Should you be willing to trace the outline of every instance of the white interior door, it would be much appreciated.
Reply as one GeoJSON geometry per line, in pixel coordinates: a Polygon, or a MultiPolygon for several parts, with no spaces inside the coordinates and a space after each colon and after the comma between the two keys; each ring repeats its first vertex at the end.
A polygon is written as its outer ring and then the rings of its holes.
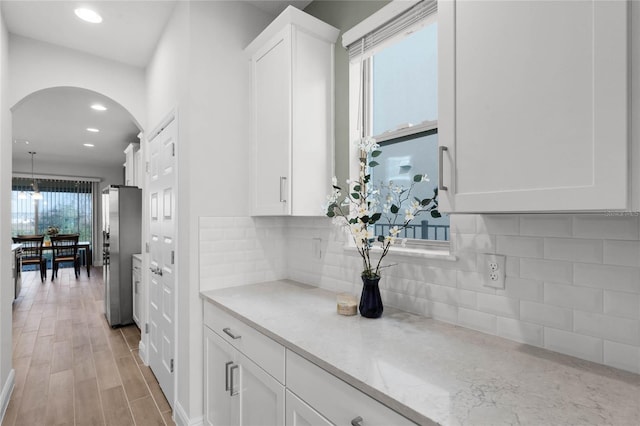
{"type": "Polygon", "coordinates": [[[150,154],[149,205],[150,223],[149,264],[151,272],[149,282],[149,364],[157,379],[169,403],[173,406],[174,396],[174,359],[175,337],[175,230],[176,226],[175,215],[176,210],[175,181],[175,150],[177,138],[177,122],[173,118],[150,142],[150,154]]]}

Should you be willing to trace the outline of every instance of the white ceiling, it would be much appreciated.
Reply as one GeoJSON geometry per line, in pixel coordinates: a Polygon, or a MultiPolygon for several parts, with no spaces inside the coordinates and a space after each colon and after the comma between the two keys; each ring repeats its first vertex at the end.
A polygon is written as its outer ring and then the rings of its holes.
{"type": "MultiPolygon", "coordinates": [[[[152,0],[128,1],[112,0],[89,1],[40,0],[0,0],[3,16],[10,33],[89,53],[104,58],[138,67],[145,67],[151,58],[164,28],[178,0],[152,0]],[[73,11],[79,5],[95,9],[104,18],[101,24],[89,24],[78,19],[73,11]]],[[[13,112],[13,159],[30,159],[28,151],[37,151],[36,162],[77,162],[107,166],[121,166],[124,160],[123,148],[130,142],[135,141],[138,131],[127,111],[107,98],[96,93],[76,88],[58,88],[38,92],[25,99],[13,112]],[[110,109],[101,113],[89,109],[89,105],[98,100],[110,109]],[[95,127],[101,130],[97,135],[86,132],[86,127],[95,127]],[[96,143],[91,150],[81,145],[86,142],[96,143]]],[[[254,0],[248,2],[275,17],[290,4],[302,9],[312,1],[303,0],[286,1],[254,0]]]]}

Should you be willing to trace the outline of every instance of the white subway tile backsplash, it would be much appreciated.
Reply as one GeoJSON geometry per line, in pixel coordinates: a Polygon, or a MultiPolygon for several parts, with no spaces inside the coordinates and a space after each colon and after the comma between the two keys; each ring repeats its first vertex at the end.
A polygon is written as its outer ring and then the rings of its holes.
{"type": "Polygon", "coordinates": [[[498,335],[505,338],[519,342],[540,347],[544,344],[543,335],[544,326],[525,322],[509,318],[498,317],[497,324],[498,335]]]}
{"type": "Polygon", "coordinates": [[[458,324],[473,329],[491,334],[497,334],[497,316],[477,311],[464,308],[458,308],[458,324]]]}
{"type": "Polygon", "coordinates": [[[638,373],[640,373],[640,347],[614,342],[604,340],[604,364],[610,366],[638,373]]]}
{"type": "Polygon", "coordinates": [[[603,259],[603,240],[598,240],[567,238],[544,238],[544,255],[545,259],[564,260],[592,263],[602,263],[603,259]]]}
{"type": "Polygon", "coordinates": [[[545,214],[537,215],[526,214],[520,216],[520,235],[527,236],[554,237],[570,237],[572,234],[572,217],[568,215],[549,215],[545,214]]]}
{"type": "Polygon", "coordinates": [[[572,310],[540,303],[527,301],[520,301],[520,319],[528,322],[555,328],[567,330],[573,330],[573,315],[572,310]]]}
{"type": "Polygon", "coordinates": [[[592,336],[612,341],[634,345],[640,345],[640,321],[613,317],[601,314],[578,311],[574,311],[574,331],[580,334],[592,336]]]}
{"type": "Polygon", "coordinates": [[[639,294],[610,291],[604,291],[604,314],[617,317],[623,317],[633,319],[640,319],[640,296],[639,294]]]}
{"type": "Polygon", "coordinates": [[[585,287],[581,287],[556,283],[544,283],[544,303],[550,305],[558,306],[573,309],[578,309],[586,311],[602,313],[603,309],[603,290],[585,287]]]}
{"type": "Polygon", "coordinates": [[[544,286],[542,281],[526,279],[522,278],[507,276],[505,282],[505,290],[497,290],[496,294],[508,297],[514,299],[537,301],[542,302],[544,297],[544,286]]]}
{"type": "Polygon", "coordinates": [[[458,214],[460,215],[450,215],[450,227],[451,233],[473,234],[476,233],[476,215],[458,214]]]}
{"type": "Polygon", "coordinates": [[[456,252],[472,251],[475,252],[485,252],[494,253],[496,245],[495,238],[497,237],[486,234],[455,234],[455,242],[456,252]]]}
{"type": "MultiPolygon", "coordinates": [[[[432,317],[436,319],[631,371],[640,372],[640,217],[613,218],[602,215],[538,214],[510,215],[451,215],[452,255],[456,260],[398,256],[390,256],[384,260],[397,265],[384,270],[381,284],[385,305],[432,317]],[[503,291],[484,286],[483,270],[485,253],[506,254],[506,286],[503,291]]],[[[362,286],[360,279],[361,259],[355,251],[344,249],[347,236],[326,218],[244,217],[200,218],[200,290],[232,286],[283,278],[293,279],[338,292],[347,291],[359,297],[362,286]],[[313,257],[312,238],[320,238],[322,258],[313,257]]]]}
{"type": "Polygon", "coordinates": [[[505,317],[519,318],[520,305],[518,300],[510,299],[506,297],[489,294],[477,294],[477,309],[480,311],[505,317]]]}
{"type": "Polygon", "coordinates": [[[512,256],[538,258],[542,258],[544,253],[544,240],[541,238],[513,236],[499,236],[496,237],[496,253],[512,256]]]}
{"type": "Polygon", "coordinates": [[[640,267],[640,241],[604,240],[604,264],[627,266],[634,267],[640,267]]]}
{"type": "Polygon", "coordinates": [[[571,262],[535,259],[522,258],[520,260],[520,275],[522,278],[526,278],[544,281],[564,283],[569,283],[573,282],[573,266],[571,262]]]}
{"type": "Polygon", "coordinates": [[[476,232],[480,234],[507,235],[518,235],[519,231],[519,215],[476,215],[476,232]]]}
{"type": "Polygon", "coordinates": [[[601,214],[594,214],[592,215],[578,215],[574,216],[573,229],[573,236],[579,238],[593,238],[623,240],[638,240],[640,237],[639,232],[639,218],[636,216],[616,216],[601,214]]]}
{"type": "Polygon", "coordinates": [[[550,328],[545,328],[544,333],[544,347],[551,350],[580,358],[599,363],[603,363],[603,340],[596,338],[562,330],[550,328]]]}
{"type": "Polygon", "coordinates": [[[634,268],[617,266],[577,263],[574,266],[574,282],[576,285],[593,287],[611,290],[635,293],[640,293],[640,268],[634,268]]]}

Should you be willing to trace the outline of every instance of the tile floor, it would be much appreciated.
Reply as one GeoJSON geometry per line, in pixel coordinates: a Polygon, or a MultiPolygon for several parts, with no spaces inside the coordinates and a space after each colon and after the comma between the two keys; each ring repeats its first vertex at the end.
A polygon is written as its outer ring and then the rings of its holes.
{"type": "Polygon", "coordinates": [[[59,277],[52,283],[49,269],[47,281],[41,283],[38,272],[23,272],[21,296],[13,304],[13,365],[16,374],[15,387],[2,426],[25,425],[112,425],[116,426],[137,425],[174,425],[171,409],[149,367],[144,365],[138,355],[139,329],[134,325],[113,329],[108,326],[104,314],[104,286],[100,268],[93,268],[90,279],[83,268],[80,278],[75,279],[72,268],[58,270],[59,277]]]}

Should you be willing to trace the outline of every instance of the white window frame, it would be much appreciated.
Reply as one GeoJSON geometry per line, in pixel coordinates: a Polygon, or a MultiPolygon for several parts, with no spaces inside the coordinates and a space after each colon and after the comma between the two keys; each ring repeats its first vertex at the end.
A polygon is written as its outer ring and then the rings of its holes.
{"type": "MultiPolygon", "coordinates": [[[[349,70],[349,141],[357,141],[361,136],[363,126],[365,136],[371,135],[372,126],[368,119],[371,106],[367,99],[364,87],[372,91],[372,83],[370,77],[370,57],[387,46],[400,40],[416,30],[425,26],[437,20],[437,12],[409,28],[389,38],[350,61],[349,70]],[[361,70],[365,66],[365,73],[361,70]]],[[[395,0],[343,35],[343,45],[347,46],[363,38],[370,32],[390,21],[420,2],[412,0],[395,0]]],[[[404,247],[396,245],[391,248],[390,254],[421,255],[450,257],[451,245],[451,227],[449,233],[449,241],[413,239],[407,239],[404,247]]],[[[436,129],[439,125],[437,121],[426,121],[417,125],[404,127],[373,136],[379,143],[402,137],[410,136],[436,129]]],[[[360,171],[360,152],[355,143],[350,143],[349,152],[349,178],[356,181],[360,171]]]]}

